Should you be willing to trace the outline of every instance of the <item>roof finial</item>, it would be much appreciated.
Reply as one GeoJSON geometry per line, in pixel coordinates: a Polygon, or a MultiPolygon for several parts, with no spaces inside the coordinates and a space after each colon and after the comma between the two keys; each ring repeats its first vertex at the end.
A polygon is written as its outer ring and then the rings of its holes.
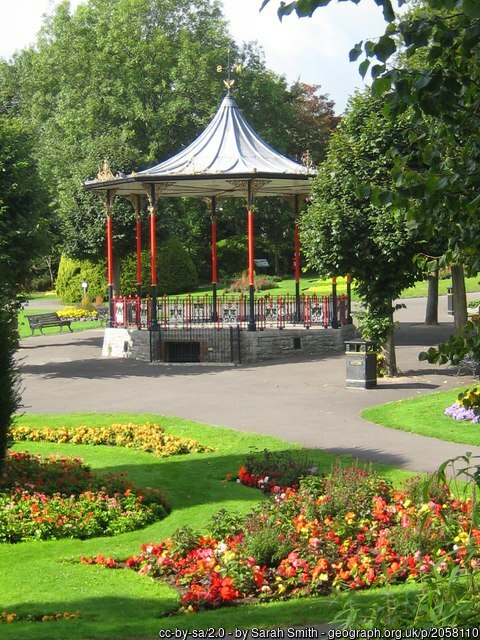
{"type": "Polygon", "coordinates": [[[222,80],[227,89],[227,95],[230,95],[231,90],[235,83],[235,79],[232,77],[232,73],[239,73],[243,70],[241,64],[231,64],[230,57],[230,47],[228,50],[227,66],[217,65],[217,72],[221,73],[225,71],[227,72],[227,79],[222,80]]]}
{"type": "Polygon", "coordinates": [[[311,154],[309,150],[308,150],[302,154],[301,159],[301,160],[303,164],[307,169],[311,169],[313,162],[311,154]]]}

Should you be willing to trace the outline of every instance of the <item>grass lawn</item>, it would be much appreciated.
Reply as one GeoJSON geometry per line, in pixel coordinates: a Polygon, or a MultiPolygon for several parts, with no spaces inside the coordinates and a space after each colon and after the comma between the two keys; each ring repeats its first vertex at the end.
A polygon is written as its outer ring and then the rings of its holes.
{"type": "MultiPolygon", "coordinates": [[[[332,291],[331,279],[321,279],[311,276],[300,278],[300,290],[302,294],[323,296],[324,295],[331,295],[332,291]]],[[[261,296],[269,294],[277,296],[278,295],[295,294],[295,280],[293,278],[283,280],[277,284],[280,287],[255,294],[261,296]]],[[[404,290],[401,295],[402,298],[422,297],[426,297],[428,292],[428,281],[416,282],[414,286],[404,290]]],[[[466,293],[480,291],[479,277],[465,278],[466,293]]],[[[439,280],[439,295],[446,295],[448,287],[451,287],[451,278],[439,280]]],[[[340,277],[337,280],[337,295],[346,294],[346,278],[340,277]]],[[[203,295],[211,291],[211,285],[204,285],[201,292],[191,295],[203,295]]],[[[352,300],[359,300],[355,292],[355,282],[352,280],[352,300]]]]}
{"type": "MultiPolygon", "coordinates": [[[[306,295],[331,295],[332,291],[331,279],[321,279],[314,277],[300,277],[300,293],[306,295]]],[[[285,296],[287,295],[294,296],[296,291],[294,278],[285,279],[277,283],[278,287],[255,293],[256,297],[262,297],[267,295],[276,296],[285,296]]],[[[193,297],[200,297],[204,295],[210,295],[213,287],[209,284],[199,286],[198,291],[179,295],[180,298],[190,295],[193,297]]],[[[337,278],[337,295],[346,294],[346,278],[337,278]]],[[[240,295],[237,293],[231,293],[227,290],[219,286],[218,291],[219,296],[224,294],[231,295],[240,295]]]]}
{"type": "MultiPolygon", "coordinates": [[[[422,281],[416,283],[414,286],[404,290],[401,295],[402,298],[417,297],[426,297],[428,293],[428,281],[422,281]]],[[[466,292],[469,293],[480,291],[479,276],[474,277],[465,278],[465,282],[466,292]]],[[[451,279],[439,279],[439,295],[447,295],[447,289],[452,286],[451,279]]]]}
{"type": "Polygon", "coordinates": [[[455,401],[459,392],[464,389],[459,388],[443,392],[431,394],[421,397],[393,402],[363,410],[361,416],[367,420],[391,428],[414,433],[443,440],[475,446],[480,446],[480,425],[465,421],[458,421],[444,415],[443,411],[455,401]]]}
{"type": "MultiPolygon", "coordinates": [[[[53,427],[83,425],[99,426],[128,422],[139,424],[149,421],[161,423],[168,432],[195,439],[216,449],[213,453],[192,454],[162,459],[134,450],[113,447],[21,442],[14,448],[44,454],[57,453],[82,457],[92,468],[112,472],[126,471],[134,484],[166,489],[173,512],[163,520],[144,529],[107,538],[95,538],[83,541],[70,539],[0,545],[0,612],[37,616],[67,612],[80,612],[80,619],[45,622],[18,622],[1,625],[1,640],[31,640],[144,639],[157,637],[160,629],[185,629],[267,627],[283,627],[331,620],[338,607],[334,596],[238,607],[187,615],[168,616],[177,608],[179,601],[176,591],[161,583],[126,570],[112,570],[78,563],[81,555],[91,556],[100,553],[120,559],[139,552],[141,543],[158,542],[185,524],[203,533],[213,515],[222,508],[245,513],[265,497],[261,492],[224,479],[227,473],[235,474],[251,449],[279,451],[298,448],[277,438],[213,427],[179,419],[150,415],[110,414],[26,415],[18,418],[18,424],[36,427],[49,426],[53,427]]],[[[321,470],[329,471],[335,457],[318,449],[308,453],[321,470]]],[[[410,474],[386,465],[374,465],[377,470],[397,484],[410,474]]],[[[386,591],[380,589],[368,594],[358,594],[358,604],[370,604],[386,591]]],[[[396,587],[399,592],[408,591],[412,587],[396,587]]]]}

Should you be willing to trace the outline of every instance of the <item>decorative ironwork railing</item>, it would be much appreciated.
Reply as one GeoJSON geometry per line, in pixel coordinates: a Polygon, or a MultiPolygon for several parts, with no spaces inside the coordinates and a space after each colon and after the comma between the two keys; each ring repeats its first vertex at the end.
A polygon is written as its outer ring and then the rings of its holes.
{"type": "MultiPolygon", "coordinates": [[[[255,298],[255,321],[258,330],[273,328],[282,329],[288,325],[296,325],[306,327],[336,327],[352,322],[348,315],[348,299],[346,295],[330,296],[301,295],[298,303],[295,296],[267,296],[255,298]]],[[[217,297],[215,309],[212,295],[179,297],[165,296],[157,300],[157,320],[160,327],[216,326],[221,327],[236,326],[246,329],[249,319],[249,300],[247,295],[222,295],[217,297]]],[[[113,326],[120,327],[136,326],[140,329],[150,328],[151,310],[151,299],[147,299],[118,297],[113,300],[113,326]]]]}

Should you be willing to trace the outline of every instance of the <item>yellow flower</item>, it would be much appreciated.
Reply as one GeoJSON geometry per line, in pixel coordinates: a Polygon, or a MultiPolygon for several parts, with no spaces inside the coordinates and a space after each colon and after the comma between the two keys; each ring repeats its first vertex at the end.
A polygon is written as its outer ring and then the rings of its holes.
{"type": "Polygon", "coordinates": [[[454,539],[455,544],[456,543],[465,544],[469,541],[469,535],[465,531],[461,531],[454,539]]]}
{"type": "Polygon", "coordinates": [[[224,561],[227,563],[234,558],[235,558],[235,554],[234,552],[230,550],[226,550],[224,554],[224,561]]]}

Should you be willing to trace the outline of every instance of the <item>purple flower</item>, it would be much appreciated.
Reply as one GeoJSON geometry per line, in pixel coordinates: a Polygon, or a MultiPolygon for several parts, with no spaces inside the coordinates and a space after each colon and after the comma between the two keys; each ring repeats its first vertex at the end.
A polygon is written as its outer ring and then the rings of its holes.
{"type": "Polygon", "coordinates": [[[470,421],[473,423],[480,423],[480,415],[478,414],[476,409],[468,409],[459,404],[456,402],[445,409],[444,414],[451,417],[456,420],[463,420],[470,421]]]}

